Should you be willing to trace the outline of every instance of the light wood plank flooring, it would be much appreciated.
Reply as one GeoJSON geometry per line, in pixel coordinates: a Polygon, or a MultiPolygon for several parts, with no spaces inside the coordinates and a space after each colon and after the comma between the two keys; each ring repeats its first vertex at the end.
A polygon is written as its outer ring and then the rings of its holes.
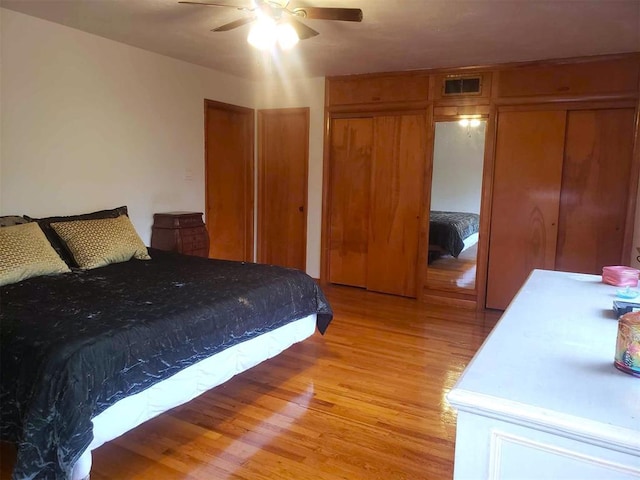
{"type": "MultiPolygon", "coordinates": [[[[423,305],[414,300],[373,293],[347,287],[327,287],[325,291],[335,312],[335,318],[325,337],[318,334],[190,402],[158,417],[95,451],[91,479],[243,479],[392,480],[445,479],[452,478],[456,413],[446,402],[445,396],[497,320],[497,314],[423,305]]],[[[12,450],[3,443],[0,470],[2,480],[10,478],[12,450]]]]}
{"type": "Polygon", "coordinates": [[[475,286],[477,257],[477,243],[464,251],[456,258],[450,255],[445,255],[435,258],[428,266],[428,283],[430,288],[459,289],[461,288],[474,290],[475,286]]]}

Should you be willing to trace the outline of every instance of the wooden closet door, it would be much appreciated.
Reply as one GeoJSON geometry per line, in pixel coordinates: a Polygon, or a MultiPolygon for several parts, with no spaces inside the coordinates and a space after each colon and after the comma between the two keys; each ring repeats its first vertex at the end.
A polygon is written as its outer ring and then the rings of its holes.
{"type": "Polygon", "coordinates": [[[595,274],[602,274],[602,266],[627,263],[623,256],[623,247],[633,148],[634,108],[620,109],[582,110],[568,112],[562,186],[558,242],[556,258],[556,269],[561,270],[595,274]]]}
{"type": "Polygon", "coordinates": [[[351,119],[334,119],[331,123],[330,159],[331,163],[330,173],[331,197],[330,207],[329,256],[329,282],[334,283],[367,288],[367,262],[369,227],[371,161],[373,137],[373,118],[353,118],[351,119]]]}
{"type": "Polygon", "coordinates": [[[566,115],[566,111],[508,111],[499,113],[498,122],[493,193],[486,303],[487,308],[505,309],[534,268],[554,269],[555,263],[566,115]]]}
{"type": "Polygon", "coordinates": [[[209,257],[214,258],[241,261],[249,261],[253,260],[254,184],[254,110],[207,100],[205,104],[206,198],[206,224],[210,239],[209,257]]]}
{"type": "Polygon", "coordinates": [[[262,110],[258,113],[259,145],[258,196],[259,200],[258,215],[258,245],[257,256],[259,262],[306,270],[306,220],[309,129],[309,108],[292,108],[288,109],[262,110]]]}
{"type": "Polygon", "coordinates": [[[426,158],[426,114],[405,114],[404,115],[380,116],[374,118],[372,181],[368,249],[367,288],[374,291],[412,297],[416,297],[417,291],[418,252],[420,220],[426,158]]]}

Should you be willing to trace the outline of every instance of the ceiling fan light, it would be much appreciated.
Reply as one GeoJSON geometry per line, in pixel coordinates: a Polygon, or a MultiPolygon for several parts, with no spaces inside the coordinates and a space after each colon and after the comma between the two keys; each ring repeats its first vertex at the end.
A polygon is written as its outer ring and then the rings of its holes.
{"type": "Polygon", "coordinates": [[[278,34],[276,24],[274,20],[270,18],[264,17],[257,20],[251,28],[247,38],[248,43],[258,49],[265,50],[272,48],[275,44],[278,38],[278,34]]]}
{"type": "Polygon", "coordinates": [[[287,23],[280,23],[277,28],[277,35],[278,43],[283,50],[288,50],[292,48],[299,42],[299,38],[297,32],[291,24],[287,23]]]}

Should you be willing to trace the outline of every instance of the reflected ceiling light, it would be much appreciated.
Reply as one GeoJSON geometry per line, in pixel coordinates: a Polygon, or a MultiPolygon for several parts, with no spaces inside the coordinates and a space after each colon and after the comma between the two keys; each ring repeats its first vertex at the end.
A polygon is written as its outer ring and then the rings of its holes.
{"type": "Polygon", "coordinates": [[[277,42],[281,49],[288,50],[294,47],[299,41],[298,34],[291,24],[284,22],[279,24],[272,18],[265,16],[261,16],[254,24],[251,28],[247,39],[248,43],[259,50],[268,50],[274,47],[277,42]]]}
{"type": "Polygon", "coordinates": [[[464,118],[458,121],[458,123],[463,127],[470,127],[475,128],[480,126],[481,122],[482,121],[478,118],[464,118]]]}

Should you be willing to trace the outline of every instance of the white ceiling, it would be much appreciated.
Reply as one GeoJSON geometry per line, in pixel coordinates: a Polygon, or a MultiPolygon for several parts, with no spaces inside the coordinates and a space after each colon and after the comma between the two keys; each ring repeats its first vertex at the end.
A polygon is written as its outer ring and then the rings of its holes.
{"type": "MultiPolygon", "coordinates": [[[[227,32],[210,32],[211,29],[249,14],[231,8],[183,5],[174,0],[0,0],[2,7],[38,17],[127,44],[241,77],[256,79],[277,69],[286,69],[288,75],[320,76],[428,68],[485,65],[510,62],[640,51],[640,0],[291,0],[289,7],[312,6],[357,7],[364,11],[363,23],[313,20],[304,20],[306,24],[318,31],[320,35],[300,42],[292,52],[263,54],[250,47],[246,41],[249,25],[227,32]]],[[[215,0],[221,2],[251,6],[251,0],[215,0]]]]}

